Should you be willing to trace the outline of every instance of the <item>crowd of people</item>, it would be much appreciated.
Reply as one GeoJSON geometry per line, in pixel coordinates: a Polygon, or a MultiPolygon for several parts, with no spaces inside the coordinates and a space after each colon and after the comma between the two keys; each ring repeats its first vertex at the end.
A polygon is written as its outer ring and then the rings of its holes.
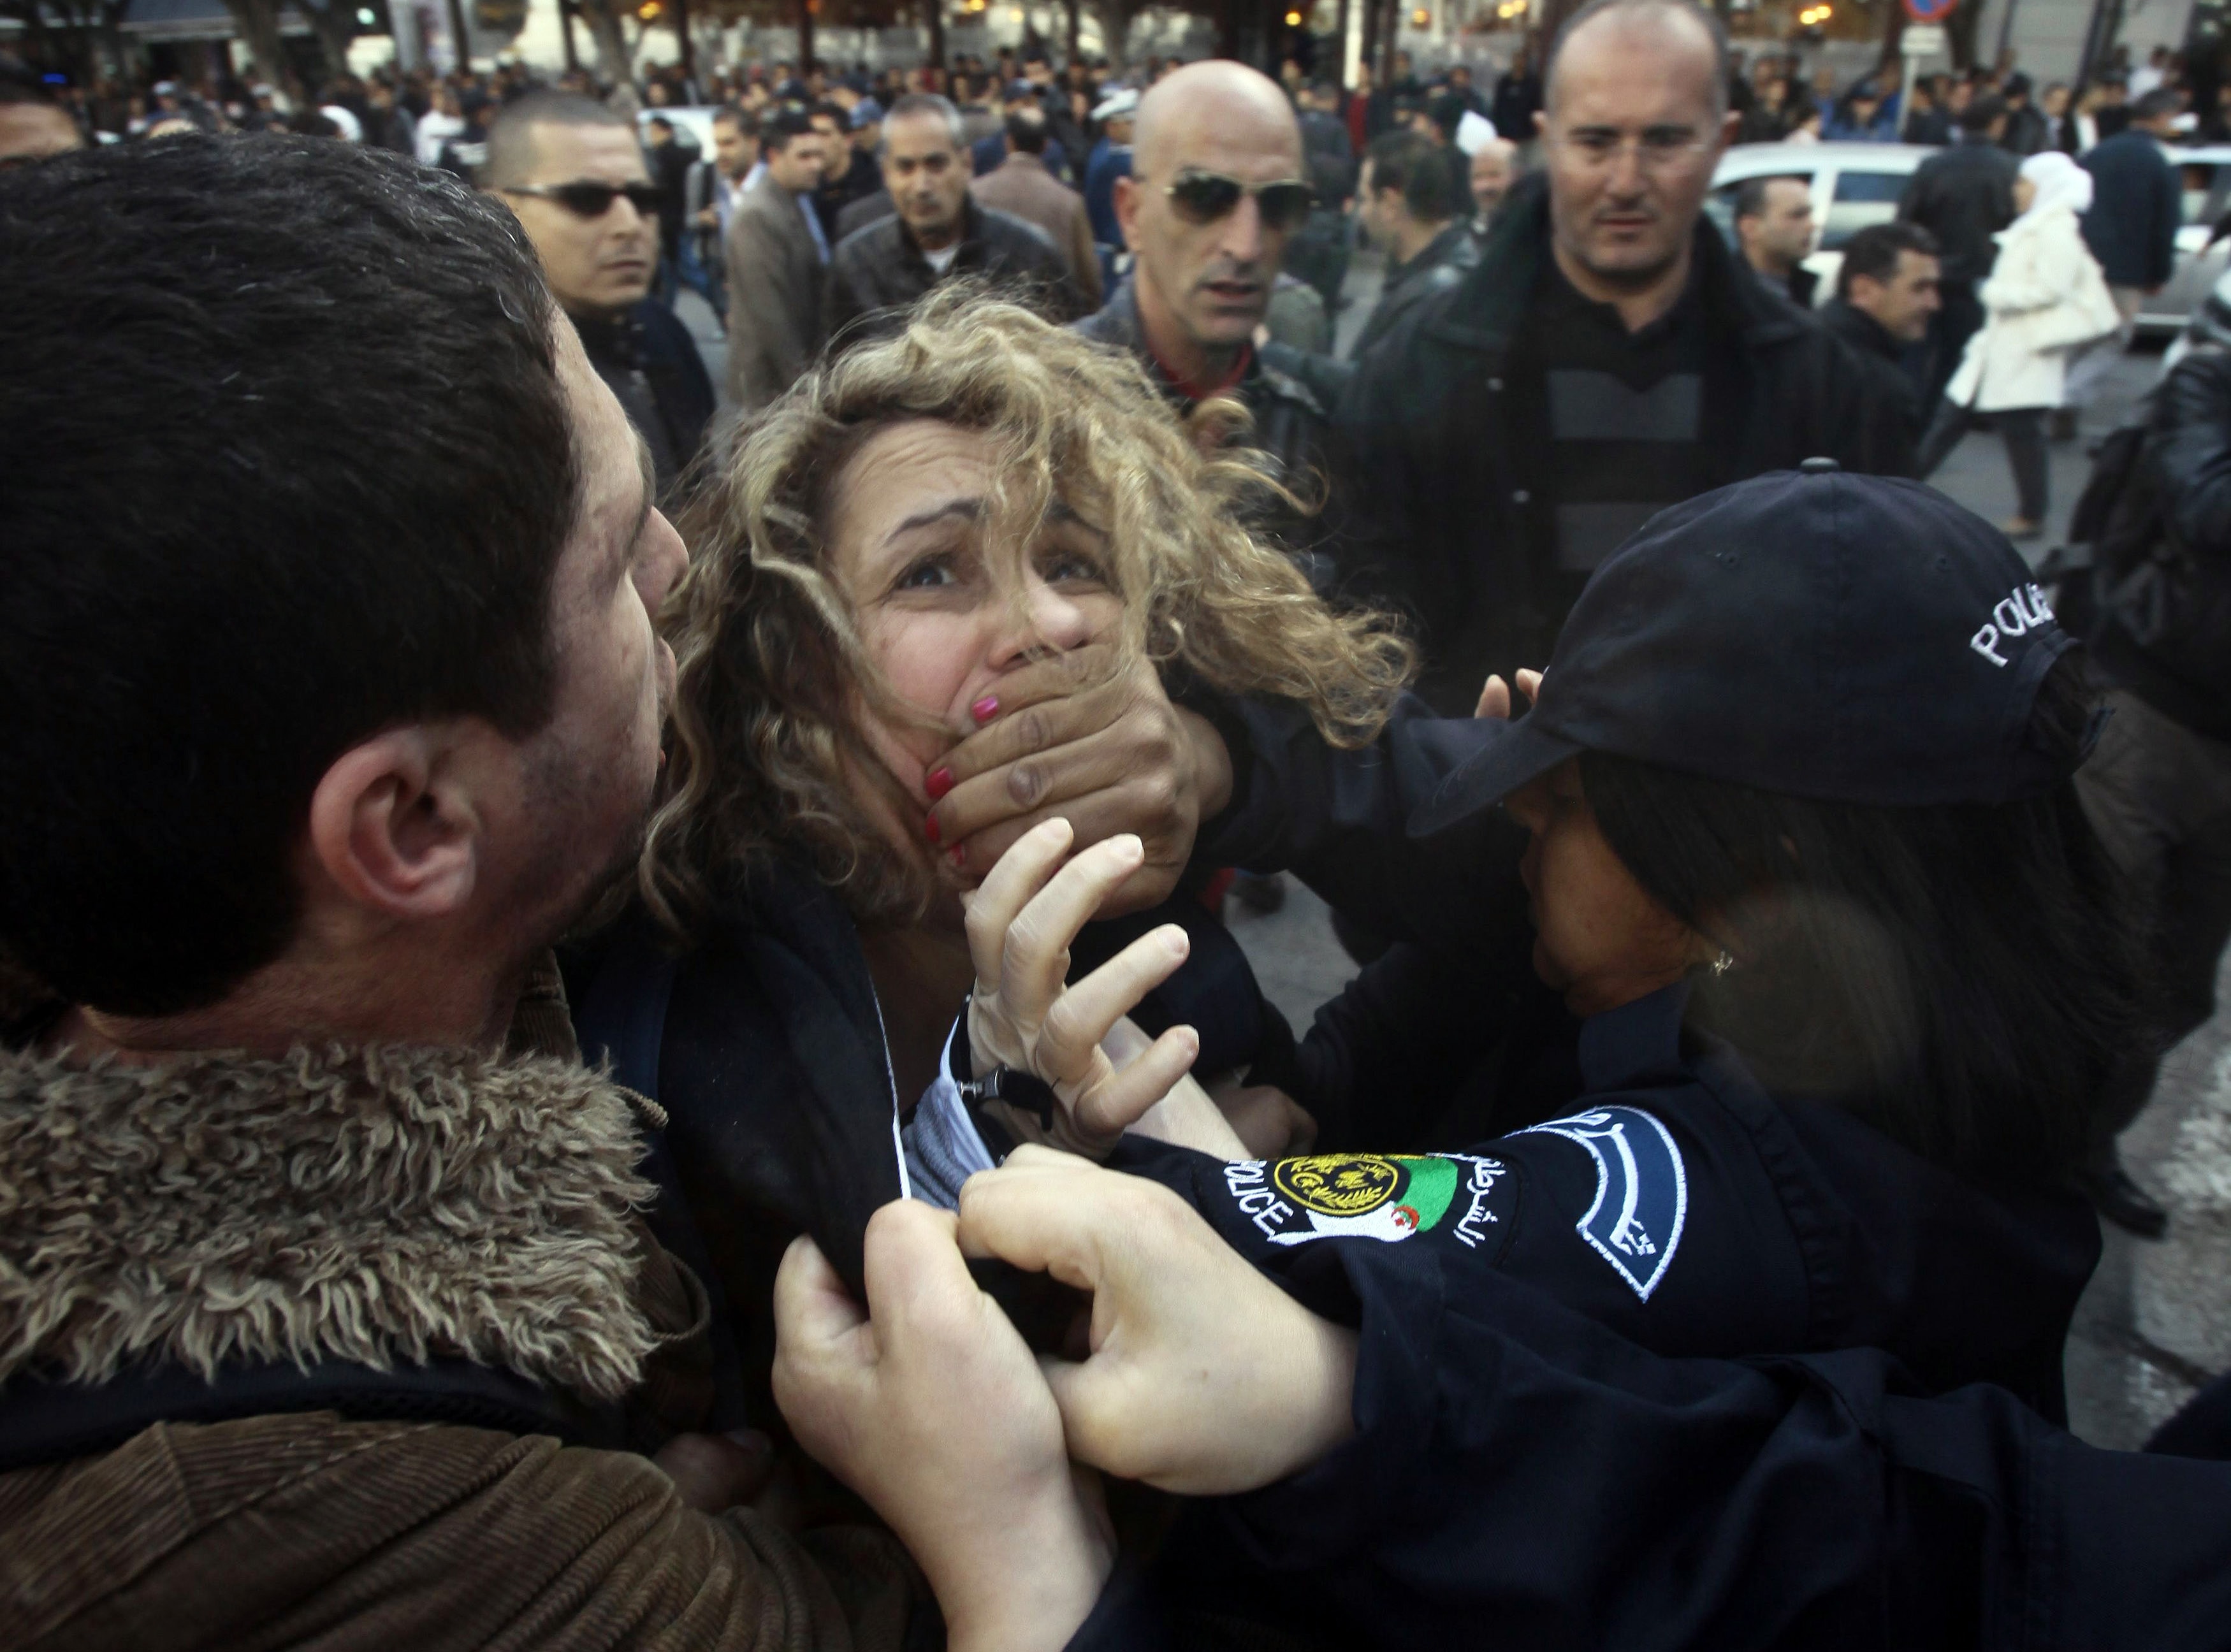
{"type": "Polygon", "coordinates": [[[1594,0],[1484,88],[1464,66],[1347,87],[1212,59],[1119,76],[1028,52],[897,77],[785,66],[621,89],[495,74],[72,97],[0,75],[0,1643],[29,1647],[1031,1648],[1391,1642],[1682,1648],[2220,1645],[2231,1610],[2231,1378],[2210,1387],[2142,1454],[2070,1437],[2062,1352],[2109,1219],[2157,1236],[2165,1217],[2116,1158],[2169,1048],[2212,1014],[2231,888],[2231,281],[2086,493],[2088,567],[2052,589],[2008,539],[2039,527],[2047,415],[2122,344],[2159,263],[2173,86],[2146,86],[2095,145],[2015,150],[2015,78],[1912,89],[1958,129],[1816,295],[1805,180],[1746,183],[1724,235],[1704,206],[1734,142],[1917,124],[1879,77],[1788,125],[1794,64],[1737,61],[1717,15],[1691,0],[1594,0]],[[1220,908],[1285,876],[1322,895],[1360,972],[1298,1033],[1264,994],[1220,908]],[[2023,514],[1996,529],[1920,481],[1982,416],[2014,456],[2023,514]],[[1383,268],[1375,306],[1332,348],[1359,238],[1383,268]]]}

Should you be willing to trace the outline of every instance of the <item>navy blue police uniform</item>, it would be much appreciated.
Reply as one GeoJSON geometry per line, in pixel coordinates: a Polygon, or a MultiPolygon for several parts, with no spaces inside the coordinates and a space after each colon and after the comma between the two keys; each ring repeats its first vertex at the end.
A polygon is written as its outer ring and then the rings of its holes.
{"type": "Polygon", "coordinates": [[[1561,642],[1537,706],[1516,725],[1399,718],[1374,754],[1343,758],[1247,713],[1243,825],[1215,828],[1388,915],[1431,944],[1394,950],[1320,1013],[1300,1052],[1331,1152],[1294,1165],[1236,1169],[1150,1144],[1126,1147],[1126,1165],[1175,1185],[1243,1250],[1284,1274],[1316,1238],[1347,1231],[1336,1200],[1385,1192],[1385,1204],[1348,1214],[1382,1239],[1441,1252],[1459,1280],[1491,1272],[1521,1279],[1659,1353],[1728,1356],[1881,1346],[1931,1392],[1988,1380],[2054,1420],[2065,1415],[2060,1358],[2070,1319],[2099,1255],[2096,1218],[2074,1191],[1988,1169],[1960,1176],[1899,1144],[1839,1100],[1767,1094],[1735,1050],[1685,1020],[1681,986],[1575,1024],[1530,976],[1529,932],[1514,919],[1516,829],[1493,805],[1518,785],[1586,748],[1630,756],[1760,788],[1884,806],[2004,801],[2063,784],[2066,768],[2023,739],[2040,682],[2069,645],[2017,556],[1988,526],[1917,486],[1784,473],[1665,512],[1590,585],[1561,642]],[[1355,1184],[1312,1204],[1280,1178],[1355,1184]],[[1417,834],[1406,845],[1386,838],[1409,804],[1417,834]],[[1386,1191],[1416,1172],[1432,1197],[1386,1191]],[[1421,1151],[1482,1142],[1440,1161],[1421,1151]]]}
{"type": "MultiPolygon", "coordinates": [[[[1583,1023],[1572,1107],[1466,1152],[1320,1154],[1232,1165],[1154,1144],[1128,1144],[1121,1164],[1180,1190],[1232,1242],[1314,1310],[1359,1328],[1354,1438],[1290,1481],[1203,1510],[1163,1561],[1161,1584],[1190,1610],[1269,1618],[1314,1642],[1408,1638],[1514,1647],[2164,1647],[2231,1645],[2231,1467],[2093,1450],[2056,1431],[2006,1388],[2057,1401],[2060,1329],[2097,1241],[2087,1214],[1955,1180],[1837,1107],[1766,1096],[1731,1049],[1682,1024],[1678,985],[1583,1023]]],[[[1536,709],[1445,773],[1414,829],[1445,828],[1583,749],[1645,754],[1736,783],[1872,804],[2008,802],[2065,784],[2072,763],[2024,739],[2040,684],[2069,645],[2010,546],[1950,504],[1910,484],[1778,475],[1710,495],[1659,517],[1583,596],[1536,709]],[[1694,745],[1699,713],[1730,687],[1756,696],[1710,750],[1694,745]]],[[[1114,1597],[1079,1644],[1121,1644],[1124,1605],[1114,1597]]]]}

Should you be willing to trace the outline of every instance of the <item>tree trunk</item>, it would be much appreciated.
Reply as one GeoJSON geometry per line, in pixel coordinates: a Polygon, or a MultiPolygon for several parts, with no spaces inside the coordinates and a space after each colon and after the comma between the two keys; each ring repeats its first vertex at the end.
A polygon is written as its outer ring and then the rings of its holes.
{"type": "Polygon", "coordinates": [[[561,39],[565,65],[568,74],[577,73],[580,68],[577,46],[573,33],[574,7],[572,0],[558,0],[561,39]]]}
{"type": "Polygon", "coordinates": [[[1081,25],[1081,0],[1065,0],[1066,28],[1066,59],[1070,63],[1078,61],[1081,25]]]}
{"type": "Polygon", "coordinates": [[[673,0],[673,20],[679,43],[680,64],[686,84],[695,85],[695,56],[688,0],[673,0]]]}
{"type": "Polygon", "coordinates": [[[283,85],[288,73],[279,29],[277,0],[224,0],[238,35],[247,48],[257,79],[275,87],[283,85]]]}
{"type": "Polygon", "coordinates": [[[927,13],[929,63],[942,75],[947,66],[944,9],[946,0],[922,0],[927,13]]]}
{"type": "Polygon", "coordinates": [[[597,75],[616,89],[632,88],[631,60],[619,20],[612,10],[612,0],[575,0],[577,13],[588,28],[597,55],[597,75]]]}
{"type": "Polygon", "coordinates": [[[797,0],[797,15],[799,42],[799,55],[798,72],[801,80],[811,72],[814,60],[815,0],[797,0]]]}
{"type": "Polygon", "coordinates": [[[337,78],[348,73],[348,49],[355,34],[353,0],[323,0],[320,4],[306,0],[298,9],[306,12],[326,59],[327,78],[337,78]]]}

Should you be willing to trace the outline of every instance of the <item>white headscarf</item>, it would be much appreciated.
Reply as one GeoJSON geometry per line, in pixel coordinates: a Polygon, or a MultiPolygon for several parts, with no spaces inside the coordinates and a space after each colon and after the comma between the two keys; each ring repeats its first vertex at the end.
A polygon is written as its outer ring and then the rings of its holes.
{"type": "Polygon", "coordinates": [[[2093,197],[2093,181],[2091,174],[2064,152],[2047,150],[2028,158],[2021,164],[2020,175],[2030,180],[2036,192],[2031,205],[2016,223],[2027,223],[2058,206],[2065,206],[2079,216],[2090,209],[2093,197]]]}

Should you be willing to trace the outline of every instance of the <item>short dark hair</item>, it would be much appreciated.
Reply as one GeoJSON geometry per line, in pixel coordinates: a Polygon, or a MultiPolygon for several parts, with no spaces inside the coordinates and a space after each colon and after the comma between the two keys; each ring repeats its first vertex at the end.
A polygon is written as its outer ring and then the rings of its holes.
{"type": "Polygon", "coordinates": [[[1855,279],[1863,276],[1883,283],[1893,279],[1902,254],[1909,253],[1932,257],[1941,256],[1941,244],[1928,230],[1911,222],[1895,220],[1871,225],[1857,232],[1846,245],[1837,278],[1836,296],[1848,300],[1855,279]]]}
{"type": "Polygon", "coordinates": [[[1003,127],[1008,145],[1017,152],[1036,155],[1044,153],[1048,136],[1046,118],[1041,109],[1026,108],[1013,110],[1004,118],[1003,127]]]}
{"type": "Polygon", "coordinates": [[[1674,13],[1698,24],[1706,33],[1714,55],[1711,79],[1714,114],[1717,116],[1726,113],[1731,71],[1731,51],[1726,27],[1714,10],[1692,0],[1590,0],[1565,20],[1551,46],[1542,73],[1542,94],[1546,102],[1554,87],[1557,63],[1568,43],[1579,30],[1599,17],[1611,12],[1637,13],[1652,10],[1674,13]]]}
{"type": "Polygon", "coordinates": [[[728,124],[733,126],[746,137],[756,137],[759,126],[757,117],[739,105],[732,103],[721,106],[712,117],[713,125],[728,124]]]}
{"type": "Polygon", "coordinates": [[[485,188],[500,190],[525,183],[536,163],[534,129],[546,126],[634,128],[629,119],[595,100],[577,93],[546,89],[530,94],[502,106],[488,129],[486,158],[476,179],[485,188]]]}
{"type": "Polygon", "coordinates": [[[1449,150],[1413,130],[1387,132],[1373,141],[1365,153],[1371,168],[1371,189],[1374,191],[1399,190],[1410,213],[1423,223],[1439,223],[1452,219],[1464,210],[1468,195],[1468,180],[1459,177],[1449,150]]]}
{"type": "Polygon", "coordinates": [[[80,152],[0,176],[0,358],[9,362],[10,394],[0,397],[0,534],[8,586],[0,620],[0,954],[68,1000],[121,1014],[167,1014],[215,1001],[291,941],[301,900],[291,862],[316,783],[340,752],[385,726],[430,718],[478,717],[517,737],[547,721],[555,686],[550,607],[554,567],[579,514],[579,474],[551,300],[532,247],[509,211],[450,177],[378,149],[288,136],[191,137],[80,152]]]}
{"type": "Polygon", "coordinates": [[[2149,121],[2179,113],[2183,105],[2181,93],[2168,87],[2157,87],[2142,95],[2131,107],[2131,119],[2134,121],[2149,121]]]}
{"type": "Polygon", "coordinates": [[[1810,180],[1800,174],[1769,174],[1743,179],[1737,186],[1735,197],[1734,217],[1737,220],[1763,216],[1767,208],[1767,192],[1769,185],[1778,182],[1794,183],[1810,190],[1810,180]]]}
{"type": "Polygon", "coordinates": [[[764,149],[767,153],[779,154],[785,152],[793,141],[799,137],[814,135],[808,111],[796,106],[786,106],[766,116],[761,124],[760,136],[764,149]]]}
{"type": "MultiPolygon", "coordinates": [[[[2139,1046],[2140,978],[2118,876],[2068,781],[2043,797],[2008,803],[1883,809],[1775,795],[1593,752],[1580,756],[1583,791],[1607,843],[1643,887],[1685,925],[1744,955],[1724,976],[1699,976],[1691,1015],[1735,1045],[1769,1091],[1842,1104],[1918,1155],[1960,1172],[2003,1182],[2055,1183],[2097,1147],[2097,1115],[2111,1073],[2139,1046]]],[[[2057,661],[2040,688],[2027,738],[2073,766],[2095,704],[2079,649],[2057,661]]]]}
{"type": "Polygon", "coordinates": [[[2007,105],[1995,93],[1978,92],[1958,115],[1958,124],[1962,132],[1978,136],[1987,134],[1992,126],[2007,114],[2007,105]]]}

